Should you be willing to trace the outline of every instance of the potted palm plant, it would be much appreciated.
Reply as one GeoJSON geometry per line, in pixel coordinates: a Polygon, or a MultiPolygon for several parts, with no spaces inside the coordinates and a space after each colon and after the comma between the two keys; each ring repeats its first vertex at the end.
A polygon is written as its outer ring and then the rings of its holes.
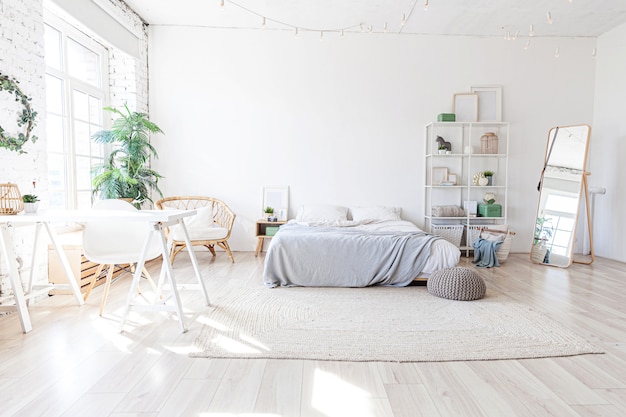
{"type": "Polygon", "coordinates": [[[163,196],[157,182],[163,177],[149,166],[150,158],[158,158],[157,151],[149,141],[151,133],[163,133],[159,127],[148,119],[146,114],[137,112],[131,112],[125,103],[123,111],[110,107],[104,109],[120,116],[113,121],[112,128],[108,130],[103,130],[95,133],[92,138],[96,143],[113,144],[113,149],[108,158],[105,162],[92,167],[92,197],[98,195],[102,199],[120,198],[128,200],[138,208],[146,201],[152,202],[149,192],[154,191],[163,196]]]}

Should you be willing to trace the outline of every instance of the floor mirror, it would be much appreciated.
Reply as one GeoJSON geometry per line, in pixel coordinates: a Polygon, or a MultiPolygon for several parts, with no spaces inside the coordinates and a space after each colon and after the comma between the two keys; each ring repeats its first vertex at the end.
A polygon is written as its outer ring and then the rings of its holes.
{"type": "Polygon", "coordinates": [[[593,263],[593,239],[589,211],[588,174],[586,164],[591,127],[587,125],[573,125],[575,126],[554,127],[549,131],[542,173],[539,185],[539,197],[531,253],[531,262],[560,267],[569,267],[572,262],[593,263]],[[574,260],[574,247],[579,220],[579,214],[582,210],[587,214],[579,221],[587,225],[590,251],[590,258],[583,261],[574,260]],[[583,203],[585,207],[581,210],[583,203]]]}

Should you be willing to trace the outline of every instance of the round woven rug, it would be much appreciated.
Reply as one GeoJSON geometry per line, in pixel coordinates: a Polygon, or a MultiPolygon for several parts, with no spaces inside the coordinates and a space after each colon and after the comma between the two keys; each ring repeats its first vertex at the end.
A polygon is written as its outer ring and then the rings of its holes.
{"type": "Polygon", "coordinates": [[[485,298],[470,302],[453,301],[431,296],[424,287],[312,288],[295,287],[270,289],[260,286],[242,291],[230,299],[222,300],[201,318],[204,325],[195,342],[196,351],[189,355],[196,357],[229,358],[268,358],[355,361],[381,361],[404,362],[508,359],[566,356],[590,353],[602,353],[599,349],[555,321],[504,295],[488,291],[485,298]]]}

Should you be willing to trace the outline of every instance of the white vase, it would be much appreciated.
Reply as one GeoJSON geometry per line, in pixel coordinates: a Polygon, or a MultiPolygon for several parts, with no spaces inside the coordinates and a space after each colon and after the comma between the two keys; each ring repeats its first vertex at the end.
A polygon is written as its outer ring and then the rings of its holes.
{"type": "Polygon", "coordinates": [[[24,203],[24,209],[25,213],[36,213],[38,209],[38,202],[33,202],[35,203],[24,203]]]}

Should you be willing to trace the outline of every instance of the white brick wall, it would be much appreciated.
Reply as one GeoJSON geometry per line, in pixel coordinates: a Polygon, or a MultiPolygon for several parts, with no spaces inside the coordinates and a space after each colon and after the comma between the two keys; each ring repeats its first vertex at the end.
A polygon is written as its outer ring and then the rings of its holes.
{"type": "MultiPolygon", "coordinates": [[[[47,187],[47,168],[45,154],[46,145],[45,124],[45,102],[44,79],[45,74],[43,32],[43,8],[41,0],[1,0],[0,5],[0,71],[4,74],[15,77],[20,83],[21,90],[32,99],[31,106],[38,112],[37,123],[34,133],[40,139],[35,143],[29,142],[24,148],[28,154],[20,154],[0,148],[0,183],[12,182],[17,184],[23,194],[32,192],[32,179],[38,182],[37,194],[44,197],[47,187]]],[[[35,227],[17,227],[10,230],[17,244],[16,253],[24,260],[30,259],[32,250],[32,233],[35,227]]],[[[12,135],[19,132],[14,120],[22,109],[20,104],[12,100],[1,100],[0,105],[0,113],[8,115],[9,123],[6,116],[1,123],[7,123],[11,130],[7,129],[12,135]]],[[[44,254],[35,267],[38,276],[45,273],[44,254]]],[[[4,260],[0,259],[0,279],[7,274],[4,260]]],[[[4,98],[9,97],[8,92],[2,91],[4,98]]],[[[0,285],[0,291],[5,290],[7,285],[0,285]]]]}
{"type": "MultiPolygon", "coordinates": [[[[32,106],[39,114],[34,132],[40,139],[35,143],[28,143],[24,149],[29,153],[20,155],[0,148],[0,183],[10,182],[18,184],[22,194],[33,192],[32,181],[37,180],[36,192],[42,200],[40,207],[45,208],[48,185],[46,150],[45,115],[45,71],[43,29],[43,0],[0,0],[0,72],[17,77],[23,92],[32,98],[32,106]]],[[[147,31],[142,21],[122,0],[97,0],[101,2],[108,2],[106,10],[116,14],[116,18],[125,23],[133,32],[143,36],[143,49],[139,61],[123,53],[110,49],[110,105],[119,107],[125,102],[133,109],[148,113],[147,31]]],[[[17,243],[17,255],[26,261],[28,266],[32,251],[33,227],[10,228],[17,243]]],[[[47,281],[47,250],[37,252],[35,269],[37,277],[42,281],[47,281]]],[[[0,115],[19,110],[19,105],[11,100],[0,99],[0,115]]],[[[0,254],[0,291],[6,290],[7,286],[4,279],[7,271],[0,254]]],[[[4,119],[0,118],[0,123],[6,128],[4,119]]]]}

